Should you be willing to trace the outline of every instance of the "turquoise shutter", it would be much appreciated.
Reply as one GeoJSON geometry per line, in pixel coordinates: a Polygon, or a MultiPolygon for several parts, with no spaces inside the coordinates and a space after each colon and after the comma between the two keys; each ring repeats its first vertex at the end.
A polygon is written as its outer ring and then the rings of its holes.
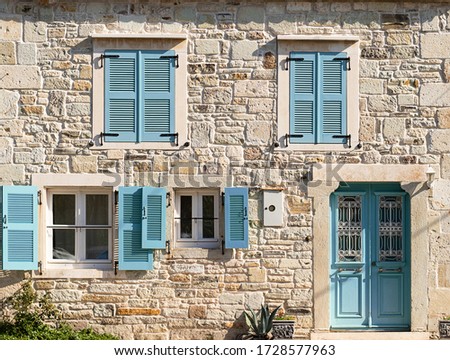
{"type": "Polygon", "coordinates": [[[37,249],[38,229],[37,202],[37,188],[33,186],[2,186],[2,234],[1,238],[2,246],[2,270],[38,270],[38,253],[37,249]]]}
{"type": "Polygon", "coordinates": [[[138,95],[137,90],[137,82],[138,76],[137,71],[138,67],[137,62],[137,53],[134,51],[106,51],[105,55],[120,56],[116,58],[107,57],[104,59],[105,65],[105,133],[110,134],[118,134],[118,136],[105,136],[105,142],[136,142],[137,140],[138,95]]]}
{"type": "Polygon", "coordinates": [[[142,114],[140,135],[142,141],[156,141],[161,142],[166,141],[174,141],[173,137],[161,136],[163,134],[175,133],[174,119],[175,101],[175,93],[174,89],[175,81],[175,59],[163,57],[175,55],[175,51],[149,51],[140,53],[140,70],[143,80],[140,85],[142,114]]]}
{"type": "Polygon", "coordinates": [[[143,218],[142,243],[142,247],[146,249],[165,249],[166,245],[166,192],[164,188],[143,187],[143,218]]]}
{"type": "Polygon", "coordinates": [[[316,113],[316,84],[317,78],[316,53],[304,53],[292,52],[290,55],[291,58],[302,58],[305,60],[290,61],[290,135],[304,135],[300,138],[293,137],[289,139],[291,143],[315,143],[316,123],[315,124],[316,113]]]}
{"type": "Polygon", "coordinates": [[[149,270],[153,269],[153,254],[152,250],[142,249],[142,196],[143,192],[141,187],[119,187],[119,270],[149,270]]]}
{"type": "Polygon", "coordinates": [[[340,60],[333,60],[337,58],[347,58],[347,53],[319,53],[319,89],[318,96],[319,100],[318,113],[318,142],[325,143],[346,143],[348,139],[342,138],[336,138],[332,136],[339,136],[346,135],[347,131],[346,127],[347,99],[347,83],[346,79],[347,71],[347,62],[340,60]]]}
{"type": "Polygon", "coordinates": [[[248,248],[248,188],[238,188],[225,188],[225,248],[248,248]]]}

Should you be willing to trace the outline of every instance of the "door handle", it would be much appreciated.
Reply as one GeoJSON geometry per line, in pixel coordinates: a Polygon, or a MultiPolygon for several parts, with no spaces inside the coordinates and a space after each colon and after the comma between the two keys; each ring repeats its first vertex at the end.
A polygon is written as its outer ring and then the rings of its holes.
{"type": "Polygon", "coordinates": [[[358,273],[362,271],[362,269],[360,268],[356,269],[348,268],[338,268],[338,272],[348,271],[352,271],[356,273],[358,273]]]}
{"type": "Polygon", "coordinates": [[[385,269],[387,268],[380,268],[379,267],[378,272],[401,272],[402,270],[402,268],[398,268],[394,269],[389,268],[385,269]]]}

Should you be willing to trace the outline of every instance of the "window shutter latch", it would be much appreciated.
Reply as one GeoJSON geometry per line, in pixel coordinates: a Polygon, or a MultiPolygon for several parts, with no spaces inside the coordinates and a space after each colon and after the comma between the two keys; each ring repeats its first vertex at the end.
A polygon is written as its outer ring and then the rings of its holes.
{"type": "Polygon", "coordinates": [[[334,135],[331,137],[336,138],[340,138],[347,139],[347,143],[348,147],[351,147],[351,135],[334,135]]]}
{"type": "Polygon", "coordinates": [[[285,134],[285,138],[284,136],[285,142],[285,147],[288,147],[289,143],[289,139],[292,138],[301,138],[304,136],[301,134],[285,134]]]}
{"type": "Polygon", "coordinates": [[[349,71],[351,70],[350,57],[346,57],[348,58],[334,58],[333,61],[346,61],[347,65],[347,70],[349,71]]]}
{"type": "Polygon", "coordinates": [[[304,58],[298,58],[286,57],[285,62],[285,69],[283,69],[287,71],[289,68],[288,66],[289,62],[294,61],[304,61],[304,58]]]}
{"type": "Polygon", "coordinates": [[[100,135],[99,139],[100,141],[100,145],[103,146],[104,144],[104,138],[108,136],[111,137],[117,137],[120,135],[117,133],[109,133],[101,132],[100,135]]]}
{"type": "Polygon", "coordinates": [[[101,54],[100,57],[100,68],[103,68],[104,64],[104,59],[107,58],[119,58],[119,55],[109,55],[101,54]]]}
{"type": "Polygon", "coordinates": [[[177,133],[164,133],[159,135],[162,137],[174,137],[174,140],[175,146],[178,146],[179,144],[178,140],[179,134],[177,133]]]}
{"type": "Polygon", "coordinates": [[[164,55],[159,57],[161,58],[159,59],[175,59],[175,64],[176,68],[179,68],[179,55],[164,55]]]}

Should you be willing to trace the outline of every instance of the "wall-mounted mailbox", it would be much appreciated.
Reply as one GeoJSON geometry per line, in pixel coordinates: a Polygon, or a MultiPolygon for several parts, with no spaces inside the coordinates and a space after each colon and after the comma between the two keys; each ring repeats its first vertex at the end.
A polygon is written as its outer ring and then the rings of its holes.
{"type": "Polygon", "coordinates": [[[283,192],[276,190],[264,190],[263,200],[264,208],[264,226],[283,226],[283,192]]]}

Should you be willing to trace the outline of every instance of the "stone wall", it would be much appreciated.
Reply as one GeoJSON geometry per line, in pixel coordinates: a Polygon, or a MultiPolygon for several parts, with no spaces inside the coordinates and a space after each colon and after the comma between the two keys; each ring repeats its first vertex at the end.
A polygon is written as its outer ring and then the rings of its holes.
{"type": "MultiPolygon", "coordinates": [[[[438,172],[429,206],[429,331],[436,331],[436,320],[450,310],[450,128],[450,8],[448,2],[281,1],[266,2],[256,1],[179,2],[153,1],[145,2],[105,1],[91,2],[43,0],[39,1],[4,1],[0,3],[0,184],[32,184],[32,174],[82,174],[105,173],[120,174],[128,185],[141,185],[146,174],[170,174],[213,175],[232,178],[234,186],[250,186],[250,249],[239,251],[200,250],[157,252],[154,270],[144,274],[130,272],[122,279],[37,279],[34,284],[37,290],[50,292],[53,300],[64,312],[65,319],[79,326],[89,325],[128,338],[141,339],[232,338],[241,331],[244,304],[256,308],[263,302],[283,307],[297,319],[296,337],[307,337],[313,325],[312,268],[312,209],[303,181],[311,165],[320,163],[385,164],[430,164],[438,172]],[[191,146],[179,152],[156,150],[93,150],[87,145],[93,137],[91,120],[92,84],[92,40],[89,36],[95,33],[185,33],[188,37],[188,135],[191,146]],[[360,149],[338,152],[303,152],[273,149],[277,126],[276,36],[286,34],[355,35],[360,37],[360,149]],[[268,186],[285,187],[285,228],[262,227],[262,193],[257,189],[268,186]]],[[[12,287],[10,274],[2,273],[2,287],[12,287]]]]}

